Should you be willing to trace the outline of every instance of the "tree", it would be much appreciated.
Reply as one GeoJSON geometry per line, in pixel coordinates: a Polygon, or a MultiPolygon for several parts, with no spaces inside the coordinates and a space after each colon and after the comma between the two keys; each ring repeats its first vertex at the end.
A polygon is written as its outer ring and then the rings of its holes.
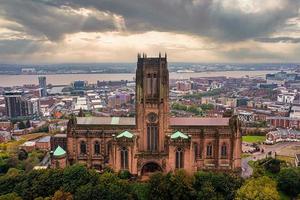
{"type": "Polygon", "coordinates": [[[132,195],[130,189],[129,184],[127,180],[120,179],[116,174],[108,172],[106,172],[101,175],[99,180],[100,184],[96,187],[100,188],[98,190],[102,191],[101,196],[102,194],[102,199],[131,199],[132,197],[132,195]]]}
{"type": "Polygon", "coordinates": [[[1,156],[0,159],[0,174],[3,174],[7,172],[9,168],[8,163],[7,165],[7,160],[6,159],[4,160],[1,156]]]}
{"type": "Polygon", "coordinates": [[[104,188],[102,188],[98,185],[93,185],[89,183],[88,184],[80,186],[76,191],[74,198],[80,200],[89,200],[91,199],[95,200],[102,199],[103,195],[102,193],[103,193],[104,188]]]}
{"type": "Polygon", "coordinates": [[[18,125],[18,128],[21,129],[25,129],[26,127],[25,123],[22,121],[20,121],[18,125]]]}
{"type": "Polygon", "coordinates": [[[60,190],[59,190],[55,192],[54,195],[51,200],[73,200],[73,197],[71,193],[62,191],[60,190]]]}
{"type": "Polygon", "coordinates": [[[171,192],[171,188],[170,181],[171,175],[170,173],[165,175],[160,172],[156,173],[151,176],[150,175],[149,184],[149,199],[163,200],[167,200],[172,199],[171,192]]]}
{"type": "Polygon", "coordinates": [[[266,170],[274,174],[277,173],[281,172],[280,171],[280,167],[281,161],[276,159],[272,159],[274,158],[270,159],[270,160],[266,162],[264,166],[266,170]]]}
{"type": "Polygon", "coordinates": [[[120,172],[119,170],[118,177],[121,179],[130,179],[132,177],[131,173],[127,170],[121,170],[120,172]]]}
{"type": "Polygon", "coordinates": [[[18,159],[21,160],[26,160],[28,158],[28,154],[24,149],[20,149],[18,153],[18,159]]]}
{"type": "Polygon", "coordinates": [[[20,182],[21,182],[23,176],[21,175],[16,176],[12,176],[5,174],[7,175],[0,176],[0,195],[2,195],[14,192],[14,189],[16,185],[20,182]]]}
{"type": "Polygon", "coordinates": [[[10,193],[0,196],[0,200],[22,200],[21,196],[20,198],[16,193],[10,193]]]}
{"type": "Polygon", "coordinates": [[[233,110],[227,110],[223,113],[223,117],[232,117],[233,115],[233,110]]]}
{"type": "Polygon", "coordinates": [[[172,189],[171,188],[172,199],[177,200],[184,200],[193,199],[195,192],[193,186],[192,188],[193,178],[187,174],[184,170],[177,170],[170,178],[170,182],[172,189]]]}
{"type": "Polygon", "coordinates": [[[31,126],[30,120],[27,120],[25,126],[26,124],[26,128],[30,128],[31,126]]]}
{"type": "Polygon", "coordinates": [[[130,184],[131,190],[132,196],[133,194],[134,199],[143,200],[148,200],[149,194],[149,184],[147,183],[138,182],[134,182],[130,184]]]}
{"type": "Polygon", "coordinates": [[[246,181],[246,182],[237,192],[236,199],[239,200],[279,200],[280,198],[279,194],[276,188],[276,182],[270,178],[265,176],[257,178],[252,178],[246,181]]]}
{"type": "Polygon", "coordinates": [[[82,108],[80,106],[79,114],[78,112],[78,117],[85,117],[85,114],[82,108]]]}
{"type": "Polygon", "coordinates": [[[221,195],[217,193],[216,193],[215,189],[210,181],[204,183],[199,191],[197,191],[197,195],[196,196],[198,200],[204,200],[208,199],[215,200],[219,199],[217,200],[223,199],[221,195]]]}
{"type": "Polygon", "coordinates": [[[207,110],[211,110],[215,107],[214,106],[213,104],[201,104],[200,106],[202,110],[206,111],[207,110]]]}
{"type": "Polygon", "coordinates": [[[218,199],[233,199],[238,188],[239,189],[243,183],[243,179],[238,176],[229,174],[221,173],[204,172],[200,171],[195,174],[195,176],[193,186],[194,188],[197,192],[197,198],[200,199],[210,199],[214,197],[218,197],[218,199]]]}
{"type": "Polygon", "coordinates": [[[287,168],[289,169],[284,169],[279,173],[278,178],[278,188],[286,194],[292,197],[295,197],[300,194],[300,170],[295,168],[287,168]]]}
{"type": "Polygon", "coordinates": [[[80,185],[84,185],[88,183],[97,184],[99,181],[99,175],[93,172],[95,171],[89,170],[85,167],[81,165],[74,165],[66,168],[63,172],[63,178],[62,176],[63,183],[63,187],[64,191],[73,193],[74,194],[76,190],[80,185]]]}
{"type": "Polygon", "coordinates": [[[11,168],[7,171],[6,175],[10,177],[15,177],[21,174],[23,172],[20,170],[15,168],[11,168]]]}
{"type": "Polygon", "coordinates": [[[46,200],[42,197],[38,197],[33,200],[46,200]]]}

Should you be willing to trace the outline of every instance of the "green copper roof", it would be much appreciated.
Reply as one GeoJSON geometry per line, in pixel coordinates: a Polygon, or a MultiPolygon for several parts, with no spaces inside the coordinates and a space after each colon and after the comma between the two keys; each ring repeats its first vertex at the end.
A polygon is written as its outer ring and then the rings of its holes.
{"type": "Polygon", "coordinates": [[[178,139],[176,138],[188,139],[188,136],[183,133],[179,131],[176,132],[171,135],[171,139],[178,139]]]}
{"type": "Polygon", "coordinates": [[[111,124],[119,124],[120,118],[118,117],[112,117],[111,124]]]}
{"type": "Polygon", "coordinates": [[[121,133],[116,137],[119,138],[125,137],[128,138],[133,138],[133,134],[128,131],[125,131],[121,133]]]}
{"type": "Polygon", "coordinates": [[[66,154],[66,152],[63,148],[58,145],[58,146],[55,150],[53,154],[55,156],[62,156],[66,154]]]}

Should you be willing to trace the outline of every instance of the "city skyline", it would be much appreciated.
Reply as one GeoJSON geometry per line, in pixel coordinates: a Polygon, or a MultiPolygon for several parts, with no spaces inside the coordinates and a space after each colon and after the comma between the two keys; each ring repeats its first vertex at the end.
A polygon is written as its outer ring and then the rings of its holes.
{"type": "Polygon", "coordinates": [[[182,1],[137,1],[133,0],[119,1],[101,1],[91,0],[87,1],[69,0],[60,1],[54,0],[30,0],[26,1],[16,0],[1,0],[0,13],[0,63],[62,63],[117,62],[135,62],[137,52],[146,52],[150,55],[156,55],[159,51],[168,53],[171,62],[238,62],[242,63],[281,62],[299,62],[300,38],[300,2],[296,0],[269,0],[265,1],[249,0],[210,1],[206,0],[182,1]]]}

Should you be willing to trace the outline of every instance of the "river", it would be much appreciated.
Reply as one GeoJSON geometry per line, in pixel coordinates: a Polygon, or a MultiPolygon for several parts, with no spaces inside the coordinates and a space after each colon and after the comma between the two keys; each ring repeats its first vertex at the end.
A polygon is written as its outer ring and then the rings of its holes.
{"type": "MultiPolygon", "coordinates": [[[[77,80],[81,80],[88,81],[88,83],[95,83],[99,80],[100,81],[108,81],[127,80],[131,81],[134,80],[135,74],[128,74],[123,73],[119,74],[65,74],[45,75],[47,79],[47,84],[60,85],[67,85],[77,80]]],[[[264,78],[267,73],[274,73],[278,71],[218,71],[216,72],[182,73],[178,73],[174,72],[170,73],[170,79],[188,79],[191,77],[210,77],[223,76],[237,78],[248,76],[251,77],[262,77],[264,78]]],[[[24,84],[38,84],[38,75],[0,75],[0,87],[21,86],[24,84]]]]}

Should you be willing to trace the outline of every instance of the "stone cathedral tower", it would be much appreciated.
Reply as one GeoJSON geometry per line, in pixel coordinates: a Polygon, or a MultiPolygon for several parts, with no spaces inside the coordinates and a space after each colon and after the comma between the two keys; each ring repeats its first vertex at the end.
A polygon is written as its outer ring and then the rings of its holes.
{"type": "Polygon", "coordinates": [[[138,58],[136,74],[136,122],[137,128],[140,134],[140,142],[138,147],[138,151],[157,154],[165,151],[164,146],[165,133],[167,132],[169,125],[169,116],[168,118],[169,108],[168,102],[169,96],[169,73],[167,67],[167,57],[161,57],[161,56],[154,58],[149,58],[144,54],[141,56],[139,53],[138,58]]]}

